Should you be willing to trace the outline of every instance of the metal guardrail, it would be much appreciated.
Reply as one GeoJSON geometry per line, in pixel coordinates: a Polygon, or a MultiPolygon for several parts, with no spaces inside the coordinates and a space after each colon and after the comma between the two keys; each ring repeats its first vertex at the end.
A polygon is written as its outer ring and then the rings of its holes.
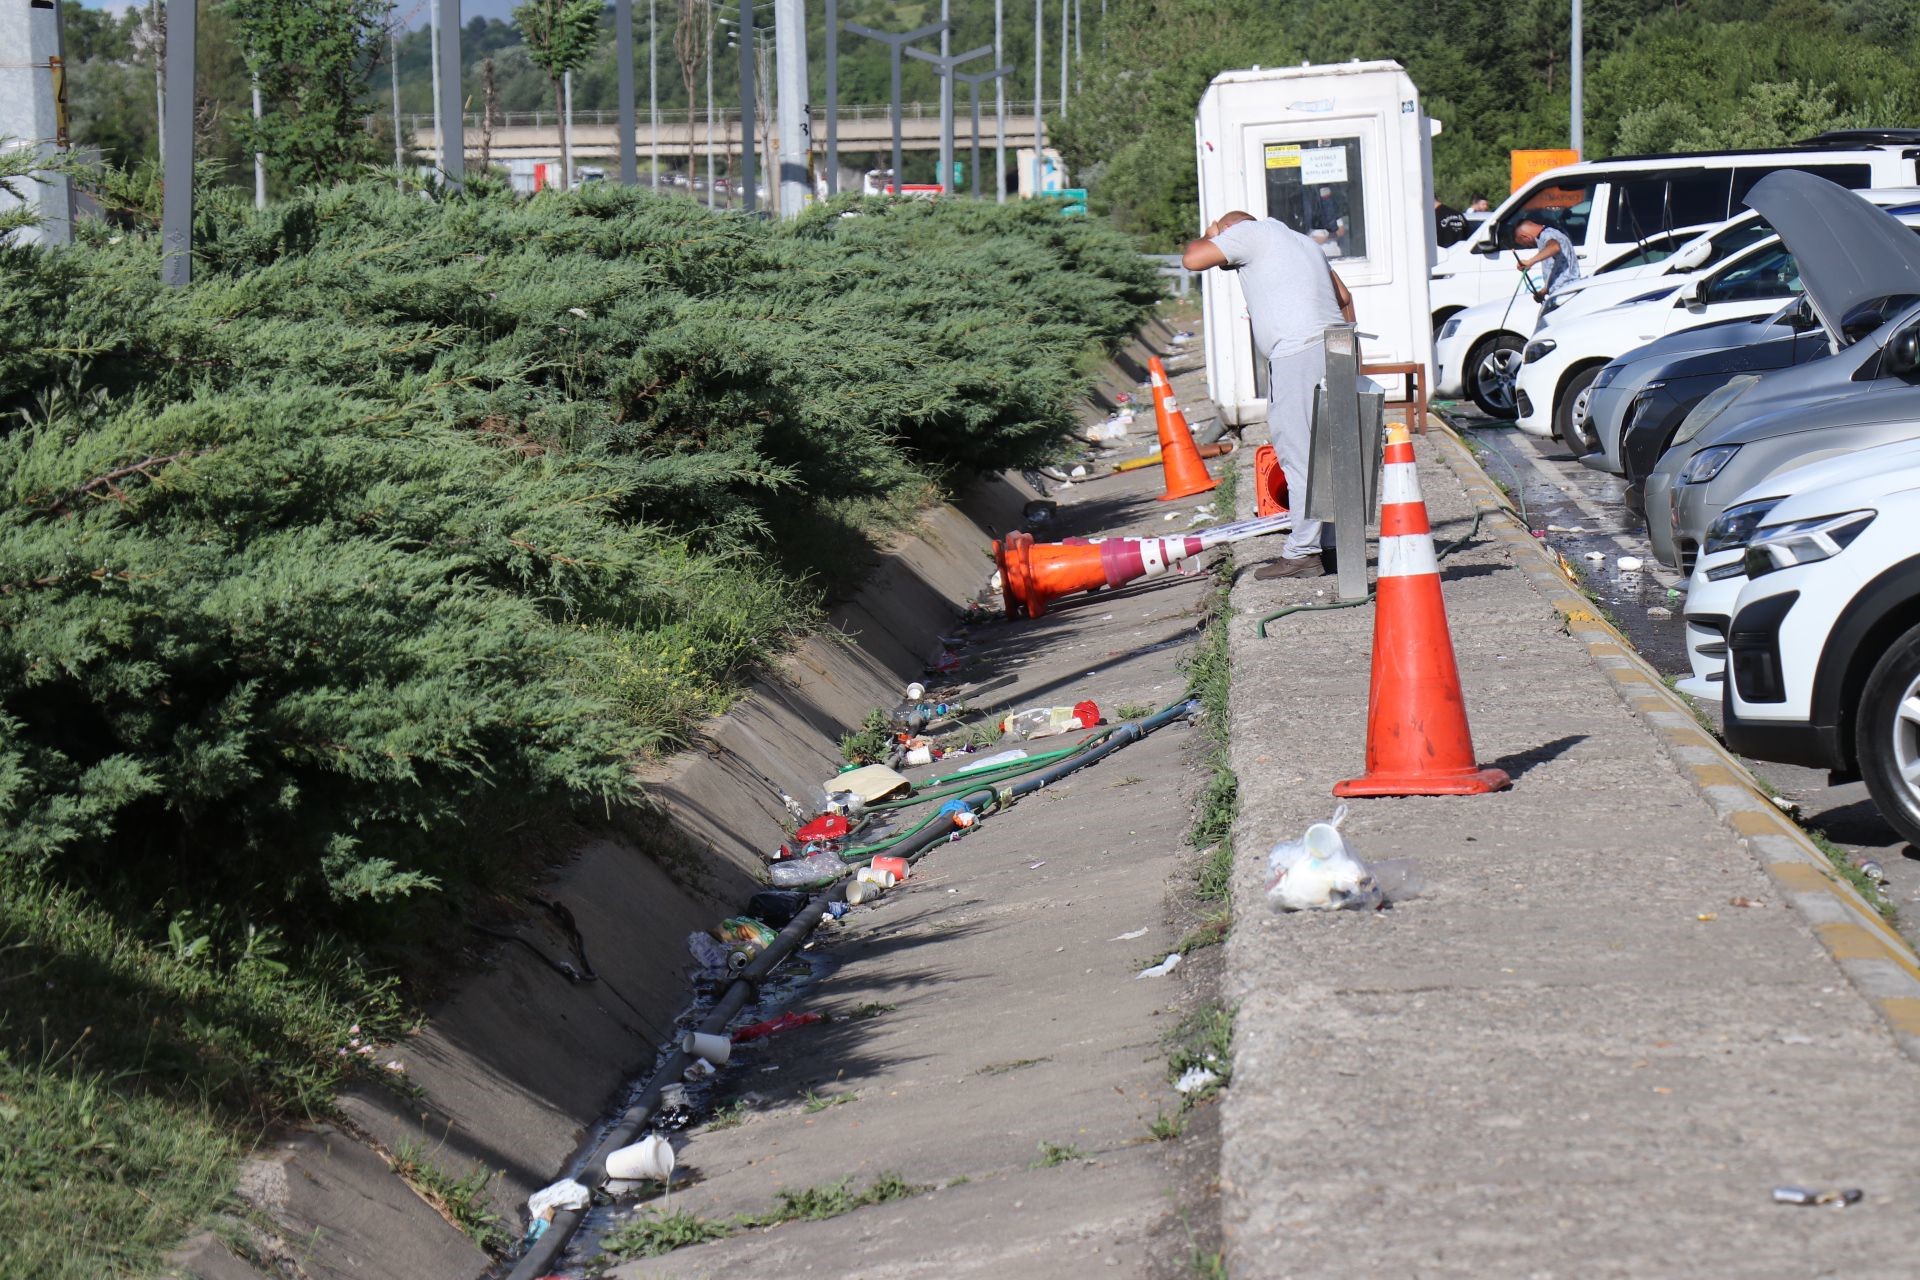
{"type": "MultiPolygon", "coordinates": [[[[527,112],[495,112],[492,123],[495,128],[554,127],[559,123],[559,112],[539,110],[527,112]]],[[[838,112],[841,120],[890,119],[890,104],[841,105],[838,112]]],[[[705,108],[663,108],[658,114],[661,125],[705,124],[705,108]]],[[[576,110],[572,113],[574,125],[617,125],[619,112],[612,109],[576,110]]],[[[902,104],[902,119],[938,119],[939,105],[911,102],[902,104]]],[[[428,132],[435,126],[433,113],[402,113],[402,125],[413,133],[428,132]]],[[[730,110],[716,109],[714,119],[716,126],[737,125],[741,115],[737,107],[730,110]]],[[[1033,116],[1034,102],[1008,101],[1008,116],[1033,116]]],[[[476,132],[482,128],[482,113],[470,111],[463,116],[465,130],[476,132]]],[[[651,115],[643,110],[636,113],[636,125],[649,125],[651,115]]],[[[825,117],[824,108],[814,108],[813,119],[823,124],[825,117]]],[[[957,118],[956,127],[965,127],[957,118]]]]}
{"type": "Polygon", "coordinates": [[[1157,264],[1159,273],[1174,280],[1173,291],[1175,297],[1183,300],[1188,297],[1195,273],[1184,266],[1180,255],[1149,255],[1142,255],[1148,260],[1157,264]]]}

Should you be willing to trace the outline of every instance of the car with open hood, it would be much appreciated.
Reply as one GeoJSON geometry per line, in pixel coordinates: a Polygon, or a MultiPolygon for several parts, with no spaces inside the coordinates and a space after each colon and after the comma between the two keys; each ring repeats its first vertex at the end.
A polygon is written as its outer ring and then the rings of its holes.
{"type": "Polygon", "coordinates": [[[1733,499],[1768,477],[1792,466],[1920,435],[1920,236],[1893,216],[1849,192],[1806,174],[1778,173],[1757,184],[1748,198],[1793,250],[1808,301],[1834,349],[1831,354],[1793,367],[1737,376],[1694,406],[1646,486],[1649,541],[1661,561],[1690,571],[1705,530],[1733,499]]]}

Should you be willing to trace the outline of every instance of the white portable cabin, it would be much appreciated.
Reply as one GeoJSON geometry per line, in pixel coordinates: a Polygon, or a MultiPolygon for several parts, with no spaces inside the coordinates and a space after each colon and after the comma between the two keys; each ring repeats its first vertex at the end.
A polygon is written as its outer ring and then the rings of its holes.
{"type": "MultiPolygon", "coordinates": [[[[1360,340],[1365,363],[1418,362],[1431,369],[1429,274],[1434,257],[1431,137],[1439,128],[1422,113],[1415,85],[1397,62],[1378,61],[1223,72],[1211,82],[1196,111],[1201,225],[1235,209],[1280,219],[1326,244],[1334,268],[1354,296],[1358,330],[1378,337],[1360,340]]],[[[1237,272],[1203,272],[1204,332],[1210,394],[1229,424],[1241,425],[1265,418],[1267,366],[1263,353],[1256,353],[1237,272]]]]}

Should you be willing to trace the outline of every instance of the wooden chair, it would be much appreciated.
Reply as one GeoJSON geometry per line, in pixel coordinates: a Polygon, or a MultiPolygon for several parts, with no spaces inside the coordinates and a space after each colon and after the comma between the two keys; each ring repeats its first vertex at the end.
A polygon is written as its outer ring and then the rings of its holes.
{"type": "Polygon", "coordinates": [[[1428,409],[1428,386],[1424,366],[1418,362],[1398,362],[1394,363],[1362,364],[1358,371],[1365,376],[1400,376],[1406,379],[1408,398],[1401,400],[1388,400],[1385,407],[1407,409],[1411,420],[1409,426],[1418,433],[1425,434],[1428,409]]]}

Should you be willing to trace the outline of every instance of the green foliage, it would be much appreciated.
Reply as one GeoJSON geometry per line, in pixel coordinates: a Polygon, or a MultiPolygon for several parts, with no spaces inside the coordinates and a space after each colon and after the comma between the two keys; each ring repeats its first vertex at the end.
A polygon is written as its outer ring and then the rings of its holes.
{"type": "Polygon", "coordinates": [[[464,1176],[455,1177],[431,1161],[420,1143],[407,1142],[394,1149],[391,1162],[395,1173],[479,1247],[497,1257],[513,1244],[513,1236],[493,1207],[486,1189],[497,1172],[477,1165],[464,1176]]]}
{"type": "Polygon", "coordinates": [[[866,765],[885,761],[893,741],[893,728],[886,712],[876,709],[868,713],[859,730],[841,736],[839,744],[843,759],[853,765],[866,765]]]}
{"type": "MultiPolygon", "coordinates": [[[[1436,191],[1457,206],[1481,194],[1497,201],[1507,189],[1509,149],[1565,146],[1569,122],[1565,1],[1531,0],[1496,6],[1469,0],[1280,0],[1114,0],[1105,31],[1110,53],[1087,64],[1086,91],[1054,128],[1072,172],[1088,180],[1096,206],[1145,246],[1164,252],[1197,231],[1193,111],[1211,77],[1234,68],[1392,58],[1407,66],[1429,114],[1446,124],[1434,145],[1436,191]]],[[[1910,7],[1883,0],[1715,0],[1682,6],[1658,0],[1593,0],[1585,6],[1587,154],[1781,145],[1829,128],[1909,123],[1920,111],[1920,38],[1910,7]]]]}
{"type": "MultiPolygon", "coordinates": [[[[857,587],[859,560],[943,484],[1044,456],[1070,428],[1085,349],[1118,341],[1152,301],[1155,281],[1110,231],[1030,210],[846,203],[779,226],[608,186],[526,201],[484,187],[450,198],[369,181],[306,193],[256,214],[230,191],[203,200],[194,287],[160,288],[157,240],[134,224],[57,254],[0,248],[0,1060],[0,1103],[32,1096],[44,1150],[76,1149],[116,1128],[59,1098],[99,1091],[185,1153],[140,1176],[141,1206],[103,1185],[96,1215],[51,1201],[68,1183],[1,1184],[10,1223],[52,1223],[46,1252],[75,1276],[139,1272],[219,1203],[194,1152],[324,1109],[345,1076],[399,1080],[383,1048],[407,1029],[395,987],[372,967],[507,875],[502,833],[521,820],[632,797],[636,761],[673,748],[814,620],[831,586],[857,587]]],[[[138,204],[143,179],[116,177],[138,204]]]]}
{"type": "Polygon", "coordinates": [[[600,1244],[604,1254],[616,1258],[641,1258],[661,1256],[681,1248],[723,1239],[732,1234],[734,1228],[728,1223],[710,1221],[684,1211],[658,1212],[651,1209],[644,1209],[601,1238],[600,1244]]]}
{"type": "Polygon", "coordinates": [[[1086,1158],[1084,1153],[1070,1144],[1057,1144],[1043,1140],[1038,1145],[1039,1154],[1032,1167],[1037,1168],[1050,1168],[1086,1158]]]}
{"type": "Polygon", "coordinates": [[[601,1238],[604,1255],[617,1259],[660,1256],[678,1249],[726,1238],[738,1231],[760,1229],[789,1222],[827,1220],[864,1207],[915,1196],[932,1188],[908,1182],[896,1172],[879,1173],[867,1188],[856,1191],[850,1178],[826,1185],[779,1192],[774,1207],[758,1214],[741,1214],[723,1221],[706,1220],[684,1212],[663,1214],[646,1209],[601,1238]]]}
{"type": "Polygon", "coordinates": [[[247,111],[236,116],[235,130],[250,150],[264,153],[270,174],[285,184],[299,186],[345,179],[376,158],[377,144],[364,125],[369,70],[384,50],[387,0],[225,0],[236,40],[257,80],[263,104],[262,118],[256,122],[247,111]]]}
{"type": "Polygon", "coordinates": [[[1167,1076],[1170,1081],[1176,1081],[1191,1068],[1202,1067],[1215,1073],[1220,1078],[1205,1088],[1183,1095],[1183,1110],[1216,1094],[1230,1083],[1232,1074],[1231,1053],[1235,1011],[1218,1005],[1207,1005],[1188,1014],[1169,1036],[1172,1049],[1169,1059],[1167,1076]]]}

